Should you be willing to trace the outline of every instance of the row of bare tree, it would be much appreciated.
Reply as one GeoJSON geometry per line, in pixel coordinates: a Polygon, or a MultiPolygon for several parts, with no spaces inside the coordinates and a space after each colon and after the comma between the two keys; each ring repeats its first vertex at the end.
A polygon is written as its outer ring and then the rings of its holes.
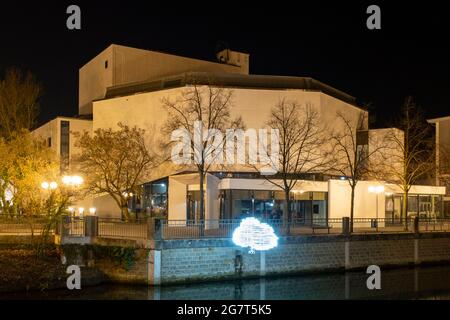
{"type": "MultiPolygon", "coordinates": [[[[393,127],[398,129],[385,130],[382,135],[374,135],[368,129],[368,112],[361,109],[354,113],[328,115],[320,114],[314,105],[283,99],[273,106],[265,126],[279,131],[279,152],[278,163],[271,164],[279,169],[276,175],[261,175],[267,180],[281,189],[285,195],[285,219],[291,219],[291,202],[292,192],[301,178],[308,174],[324,174],[345,177],[351,189],[351,208],[349,214],[352,220],[354,216],[354,197],[357,184],[361,180],[378,179],[398,185],[403,193],[403,215],[407,214],[408,194],[412,185],[434,172],[436,148],[432,133],[421,112],[412,99],[407,98],[401,112],[393,127]]],[[[92,134],[87,132],[78,134],[77,144],[82,151],[78,158],[78,168],[85,177],[85,191],[91,195],[109,194],[121,209],[125,217],[130,218],[127,206],[129,193],[139,194],[140,186],[151,171],[169,160],[170,141],[166,139],[150,146],[146,140],[145,129],[119,124],[118,130],[98,129],[92,134]]],[[[37,102],[42,88],[31,75],[24,75],[15,69],[11,69],[0,83],[0,187],[2,212],[8,212],[12,200],[6,200],[5,195],[9,190],[21,195],[19,181],[23,176],[31,177],[21,185],[39,187],[43,175],[49,175],[49,167],[56,162],[49,156],[43,154],[39,143],[31,143],[33,147],[23,150],[24,138],[18,134],[26,134],[30,142],[29,130],[33,127],[37,113],[37,102]],[[23,159],[19,167],[18,159],[23,159]]],[[[201,121],[204,130],[212,129],[224,132],[228,129],[246,129],[240,116],[233,116],[233,91],[219,86],[211,85],[207,86],[193,85],[186,88],[180,96],[174,99],[166,98],[161,101],[168,114],[166,122],[160,130],[164,137],[170,137],[170,133],[181,127],[193,137],[196,129],[193,122],[201,121]]],[[[186,147],[195,163],[189,169],[198,172],[200,191],[200,219],[204,219],[204,180],[207,173],[218,168],[207,160],[217,155],[216,149],[222,149],[226,135],[217,142],[217,136],[203,136],[201,145],[190,142],[186,147]]],[[[256,166],[251,166],[251,170],[257,170],[256,166]]],[[[19,202],[26,203],[25,198],[19,202]]],[[[443,150],[445,146],[437,146],[443,150]]]]}
{"type": "MultiPolygon", "coordinates": [[[[398,185],[403,193],[403,208],[407,208],[408,194],[411,186],[433,172],[434,164],[434,150],[431,131],[422,114],[411,98],[407,98],[394,128],[386,130],[377,135],[368,130],[368,112],[361,109],[357,112],[345,114],[341,112],[325,119],[312,104],[301,104],[297,101],[281,100],[271,110],[268,120],[264,125],[279,131],[279,163],[271,165],[280,169],[276,175],[262,175],[266,180],[280,188],[285,193],[285,218],[291,220],[291,207],[292,191],[301,178],[308,174],[323,174],[346,177],[351,190],[350,217],[353,221],[355,189],[360,180],[377,179],[398,185]],[[327,126],[325,122],[332,123],[333,127],[327,126]]],[[[170,150],[170,144],[166,139],[158,152],[146,146],[141,129],[121,125],[119,132],[115,133],[109,129],[98,129],[91,138],[86,132],[79,141],[79,146],[84,150],[80,159],[81,166],[86,175],[93,179],[89,183],[92,193],[109,193],[128,216],[124,191],[132,190],[137,192],[145,171],[153,169],[170,158],[165,151],[170,150]]],[[[245,129],[245,125],[239,116],[232,117],[233,91],[217,86],[201,86],[193,85],[183,91],[182,95],[174,99],[165,98],[161,101],[169,114],[162,131],[164,137],[170,137],[170,133],[180,128],[189,133],[192,138],[195,133],[194,121],[201,121],[205,134],[200,145],[190,141],[185,149],[189,150],[189,157],[196,160],[193,167],[199,176],[200,198],[200,219],[204,219],[204,180],[207,173],[213,170],[224,170],[212,164],[211,157],[217,156],[217,149],[223,150],[226,135],[222,136],[220,141],[215,140],[218,136],[209,135],[209,128],[223,132],[231,128],[245,129]]],[[[257,166],[251,165],[252,169],[257,170],[257,166]]],[[[270,159],[268,148],[266,158],[270,159]]],[[[404,216],[408,210],[403,209],[404,216]]]]}

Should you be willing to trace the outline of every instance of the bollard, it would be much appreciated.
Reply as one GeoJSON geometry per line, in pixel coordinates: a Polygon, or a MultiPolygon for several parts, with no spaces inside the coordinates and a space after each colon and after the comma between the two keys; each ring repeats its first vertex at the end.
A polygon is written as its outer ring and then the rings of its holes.
{"type": "Polygon", "coordinates": [[[343,217],[342,220],[342,234],[346,235],[350,235],[350,218],[348,217],[343,217]]]}
{"type": "Polygon", "coordinates": [[[150,218],[147,220],[148,238],[150,239],[157,240],[161,240],[162,238],[162,220],[158,218],[150,218]]]}
{"type": "Polygon", "coordinates": [[[98,236],[98,217],[96,216],[85,216],[84,219],[84,234],[87,238],[88,237],[94,238],[98,236]]]}
{"type": "Polygon", "coordinates": [[[419,217],[417,216],[415,216],[413,222],[413,232],[416,234],[420,233],[419,232],[419,217]]]}
{"type": "Polygon", "coordinates": [[[72,223],[71,218],[70,216],[62,216],[60,222],[60,230],[59,235],[62,237],[68,236],[70,235],[71,223],[72,223]]]}

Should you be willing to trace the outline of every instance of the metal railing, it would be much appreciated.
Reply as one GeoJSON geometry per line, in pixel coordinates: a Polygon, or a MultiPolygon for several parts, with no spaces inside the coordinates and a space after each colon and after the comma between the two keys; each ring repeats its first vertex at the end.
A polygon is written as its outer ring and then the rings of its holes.
{"type": "Polygon", "coordinates": [[[85,221],[83,217],[73,217],[64,216],[61,220],[61,228],[64,230],[62,231],[64,235],[81,237],[85,236],[85,221]]]}
{"type": "Polygon", "coordinates": [[[41,234],[44,228],[46,221],[45,217],[37,216],[12,216],[8,215],[0,214],[0,235],[36,235],[41,234]]]}
{"type": "MultiPolygon", "coordinates": [[[[92,217],[75,217],[63,216],[57,229],[51,231],[67,236],[76,237],[95,236],[93,237],[137,240],[142,239],[186,239],[209,238],[231,238],[235,229],[240,225],[242,219],[190,220],[180,220],[150,219],[127,221],[112,218],[92,217]],[[95,228],[91,227],[93,220],[95,228]]],[[[427,232],[450,232],[450,218],[420,218],[417,222],[417,229],[414,225],[414,220],[410,218],[406,221],[401,219],[375,218],[353,218],[353,234],[382,233],[427,232]]],[[[285,219],[259,219],[270,225],[278,236],[289,236],[339,234],[345,233],[344,218],[318,219],[293,218],[289,222],[285,219]]],[[[37,235],[41,233],[48,220],[41,216],[29,217],[25,216],[13,217],[0,214],[0,235],[37,235]]]]}
{"type": "MultiPolygon", "coordinates": [[[[207,220],[203,221],[187,220],[161,220],[161,239],[167,239],[211,238],[231,238],[234,230],[240,225],[241,219],[225,219],[221,220],[207,220]]],[[[344,232],[343,225],[343,218],[318,219],[293,218],[289,223],[286,219],[260,219],[261,222],[268,223],[274,230],[277,235],[282,236],[333,234],[341,234],[344,232]]],[[[380,218],[353,218],[353,234],[384,233],[409,233],[414,232],[414,221],[412,218],[404,219],[380,218]]],[[[419,232],[450,232],[450,218],[442,218],[440,219],[419,219],[419,232]]]]}
{"type": "Polygon", "coordinates": [[[422,232],[441,232],[450,231],[450,219],[446,218],[420,218],[419,221],[419,231],[422,232]]]}
{"type": "MultiPolygon", "coordinates": [[[[194,220],[162,220],[161,229],[161,238],[166,239],[201,238],[227,238],[232,237],[233,232],[241,223],[242,219],[217,219],[215,220],[196,221],[194,220]]],[[[261,219],[261,222],[271,225],[277,235],[328,234],[338,234],[342,232],[342,219],[338,218],[332,219],[306,219],[296,218],[288,222],[282,219],[261,219]]]]}
{"type": "Polygon", "coordinates": [[[379,218],[353,218],[353,233],[375,233],[373,232],[382,233],[398,233],[411,232],[413,229],[413,219],[408,218],[405,224],[405,219],[379,218]]]}
{"type": "Polygon", "coordinates": [[[98,237],[107,238],[132,239],[148,239],[148,225],[146,220],[138,220],[126,222],[120,219],[112,218],[98,218],[98,237]]]}

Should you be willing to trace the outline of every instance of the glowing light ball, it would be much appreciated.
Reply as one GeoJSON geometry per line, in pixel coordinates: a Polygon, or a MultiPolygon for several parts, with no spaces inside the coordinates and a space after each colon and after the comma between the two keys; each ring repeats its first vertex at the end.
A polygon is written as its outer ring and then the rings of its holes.
{"type": "Polygon", "coordinates": [[[250,247],[250,253],[254,253],[254,250],[263,251],[271,249],[277,247],[278,243],[278,238],[275,233],[272,227],[266,223],[262,223],[257,219],[253,217],[249,217],[242,220],[239,227],[234,230],[232,239],[235,244],[242,247],[250,247]]]}

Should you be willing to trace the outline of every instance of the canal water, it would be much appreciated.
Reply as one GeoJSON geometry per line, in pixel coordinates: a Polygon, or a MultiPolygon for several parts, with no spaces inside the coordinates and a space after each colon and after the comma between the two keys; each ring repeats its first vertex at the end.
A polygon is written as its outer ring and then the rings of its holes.
{"type": "Polygon", "coordinates": [[[0,294],[0,299],[82,299],[163,300],[196,299],[209,300],[213,299],[228,300],[286,300],[335,299],[450,299],[450,266],[435,266],[431,267],[388,269],[381,269],[381,290],[367,290],[366,280],[370,276],[363,271],[329,274],[320,274],[259,279],[250,279],[246,280],[157,287],[122,285],[102,285],[94,287],[85,287],[80,290],[59,290],[40,292],[0,294]]]}

